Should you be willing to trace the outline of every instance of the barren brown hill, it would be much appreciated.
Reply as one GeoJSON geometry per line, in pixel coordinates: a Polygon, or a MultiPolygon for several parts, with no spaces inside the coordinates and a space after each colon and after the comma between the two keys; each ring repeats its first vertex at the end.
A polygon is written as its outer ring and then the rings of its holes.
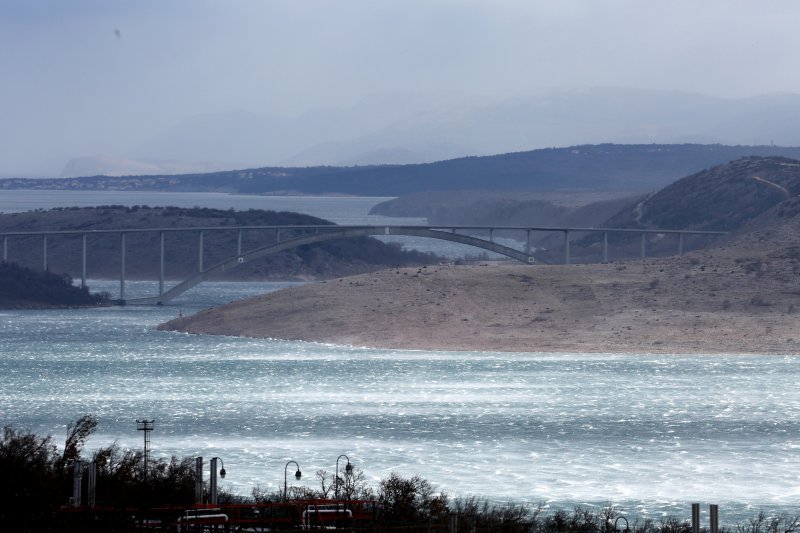
{"type": "Polygon", "coordinates": [[[754,221],[753,230],[731,239],[723,246],[678,257],[608,264],[559,266],[492,265],[395,269],[296,287],[209,310],[161,325],[161,329],[200,333],[314,341],[374,347],[450,350],[665,353],[800,353],[800,244],[800,200],[793,198],[764,214],[762,228],[754,221]]]}

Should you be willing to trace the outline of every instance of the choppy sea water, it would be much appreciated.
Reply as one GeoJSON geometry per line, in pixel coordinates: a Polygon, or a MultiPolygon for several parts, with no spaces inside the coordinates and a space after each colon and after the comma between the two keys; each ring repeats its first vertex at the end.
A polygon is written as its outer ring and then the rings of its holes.
{"type": "MultiPolygon", "coordinates": [[[[228,474],[223,486],[247,496],[254,485],[271,491],[282,486],[286,461],[297,460],[305,476],[298,484],[315,486],[314,472],[323,469],[333,472],[338,455],[345,454],[374,484],[392,472],[421,475],[452,496],[469,495],[562,507],[615,505],[628,516],[690,516],[690,503],[720,503],[720,522],[732,523],[752,517],[760,510],[800,514],[800,357],[442,352],[379,350],[306,343],[190,335],[155,331],[157,323],[201,308],[277,288],[288,284],[208,283],[161,307],[118,307],[98,309],[0,312],[0,421],[52,435],[62,443],[68,423],[86,412],[99,416],[99,429],[86,446],[89,451],[116,441],[124,447],[142,448],[142,434],[136,431],[136,418],[156,419],[151,439],[154,456],[221,456],[228,474]]],[[[155,283],[130,282],[129,293],[155,291],[155,283]]],[[[116,282],[94,282],[92,289],[113,291],[116,282]]]]}

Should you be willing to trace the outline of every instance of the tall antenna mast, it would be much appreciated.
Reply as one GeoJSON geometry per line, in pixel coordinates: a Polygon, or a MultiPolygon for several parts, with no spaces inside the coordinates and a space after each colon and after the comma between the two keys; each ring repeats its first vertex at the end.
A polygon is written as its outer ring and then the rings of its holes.
{"type": "Polygon", "coordinates": [[[137,426],[137,430],[144,432],[144,479],[147,479],[149,457],[150,441],[150,433],[154,428],[154,420],[140,420],[136,419],[137,426]]]}

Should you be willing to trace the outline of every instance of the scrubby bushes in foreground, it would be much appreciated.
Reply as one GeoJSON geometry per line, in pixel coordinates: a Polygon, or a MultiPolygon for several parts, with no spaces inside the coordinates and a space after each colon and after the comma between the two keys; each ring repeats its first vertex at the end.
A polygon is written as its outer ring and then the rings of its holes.
{"type": "MultiPolygon", "coordinates": [[[[97,426],[97,418],[88,414],[69,426],[64,447],[60,453],[51,436],[44,437],[8,426],[4,427],[0,439],[0,471],[5,476],[0,486],[0,531],[28,532],[69,531],[136,531],[143,529],[167,530],[173,527],[177,510],[193,506],[195,483],[194,458],[150,460],[145,478],[142,453],[122,449],[115,444],[97,450],[87,459],[82,456],[84,443],[97,426]],[[95,462],[97,471],[97,512],[71,512],[67,504],[72,492],[72,475],[74,464],[78,460],[95,462]],[[156,526],[134,518],[154,514],[165,519],[156,526]]],[[[451,499],[419,476],[406,478],[394,473],[380,481],[377,489],[370,488],[362,471],[355,470],[338,478],[323,470],[316,472],[319,488],[293,487],[288,495],[289,502],[330,500],[337,491],[343,500],[372,500],[374,512],[369,524],[361,524],[362,530],[389,531],[548,533],[610,533],[623,530],[627,533],[692,533],[690,521],[675,518],[643,519],[628,523],[615,508],[591,509],[577,507],[571,511],[510,503],[498,504],[476,497],[451,499]]],[[[722,533],[794,533],[800,531],[800,517],[760,515],[743,524],[721,528],[722,533]]],[[[248,497],[226,492],[218,494],[221,507],[271,505],[284,499],[282,492],[268,493],[256,487],[248,497]]]]}

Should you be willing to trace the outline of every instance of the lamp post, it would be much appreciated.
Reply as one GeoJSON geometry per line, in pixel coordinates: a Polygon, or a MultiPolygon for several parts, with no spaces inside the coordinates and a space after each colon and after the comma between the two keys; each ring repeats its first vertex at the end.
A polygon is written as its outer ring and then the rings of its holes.
{"type": "Polygon", "coordinates": [[[345,467],[345,475],[351,474],[353,467],[349,460],[349,456],[342,454],[337,458],[336,465],[336,474],[334,484],[335,493],[335,497],[338,501],[339,497],[339,478],[338,474],[339,468],[339,460],[343,457],[347,459],[347,463],[345,467]]]}
{"type": "Polygon", "coordinates": [[[286,463],[285,467],[284,486],[284,500],[288,502],[288,490],[287,473],[289,464],[294,463],[297,468],[295,475],[296,480],[300,480],[302,475],[300,470],[299,465],[296,461],[291,460],[286,463]]]}
{"type": "Polygon", "coordinates": [[[218,473],[217,466],[218,461],[223,467],[219,470],[219,476],[224,479],[226,474],[224,463],[221,458],[215,457],[211,459],[210,467],[211,471],[210,478],[210,490],[209,503],[215,506],[218,502],[218,488],[217,477],[218,473]]]}

